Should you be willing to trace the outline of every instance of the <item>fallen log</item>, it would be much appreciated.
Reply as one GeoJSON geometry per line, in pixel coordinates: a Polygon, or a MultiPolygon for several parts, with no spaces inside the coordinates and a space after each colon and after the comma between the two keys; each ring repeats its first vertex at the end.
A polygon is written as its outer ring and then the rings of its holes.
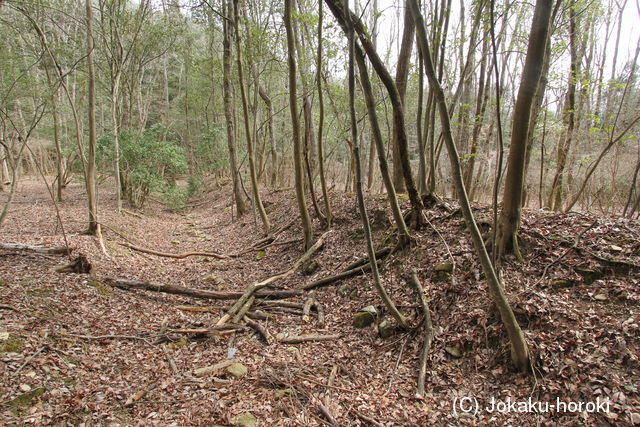
{"type": "MultiPolygon", "coordinates": [[[[303,285],[300,289],[305,290],[309,290],[330,285],[338,281],[348,278],[356,276],[361,275],[371,270],[370,264],[366,264],[349,270],[344,271],[335,275],[329,276],[307,284],[303,285]]],[[[380,264],[379,260],[377,264],[380,264]]]]}
{"type": "Polygon", "coordinates": [[[70,254],[73,248],[61,247],[46,247],[42,246],[30,245],[15,243],[8,243],[0,242],[0,249],[10,250],[17,251],[26,251],[38,253],[43,254],[62,254],[60,255],[70,254]]]}
{"type": "Polygon", "coordinates": [[[211,252],[188,252],[180,254],[167,253],[156,251],[149,249],[137,246],[126,242],[115,242],[119,245],[139,252],[157,256],[178,259],[183,259],[191,256],[195,256],[212,257],[218,259],[229,259],[233,257],[233,256],[211,252]]]}
{"type": "Polygon", "coordinates": [[[420,399],[424,399],[425,389],[425,382],[427,359],[428,353],[431,347],[434,335],[433,331],[433,327],[427,300],[422,287],[416,273],[414,271],[408,281],[414,288],[417,294],[425,317],[424,318],[423,326],[424,330],[424,338],[423,345],[420,357],[417,387],[416,398],[420,399]]]}
{"type": "MultiPolygon", "coordinates": [[[[125,290],[142,290],[187,296],[202,299],[227,300],[231,300],[239,298],[243,295],[243,292],[228,291],[214,291],[189,288],[177,285],[163,284],[157,284],[134,279],[114,278],[104,278],[100,281],[107,285],[125,290]]],[[[297,296],[303,293],[299,290],[260,290],[256,292],[256,297],[261,298],[288,298],[297,296]]]]}
{"type": "Polygon", "coordinates": [[[251,285],[246,289],[244,293],[232,306],[229,310],[216,324],[218,326],[223,324],[233,317],[254,293],[270,285],[274,282],[285,278],[291,275],[313,255],[324,243],[324,238],[332,231],[328,231],[321,236],[312,247],[311,247],[287,270],[272,276],[260,282],[251,285]]]}
{"type": "Polygon", "coordinates": [[[323,341],[329,341],[339,339],[341,335],[325,335],[309,334],[305,334],[307,335],[302,335],[285,337],[279,340],[280,343],[287,344],[298,344],[306,342],[323,341]]]}

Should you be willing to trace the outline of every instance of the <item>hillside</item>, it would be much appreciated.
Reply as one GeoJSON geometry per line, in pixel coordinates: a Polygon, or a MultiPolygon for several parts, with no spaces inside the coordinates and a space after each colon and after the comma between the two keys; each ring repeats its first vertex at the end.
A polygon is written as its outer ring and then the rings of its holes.
{"type": "MultiPolygon", "coordinates": [[[[308,300],[309,292],[287,299],[284,306],[266,298],[256,299],[251,310],[259,310],[268,318],[256,321],[272,336],[268,346],[249,328],[205,334],[186,331],[213,327],[234,300],[205,300],[158,292],[122,290],[109,286],[107,278],[124,278],[212,291],[238,291],[288,268],[302,256],[299,223],[292,189],[264,193],[265,206],[275,228],[285,227],[274,243],[263,249],[250,249],[262,236],[252,214],[232,222],[229,188],[212,186],[182,213],[171,213],[154,200],[143,213],[117,215],[112,191],[100,190],[100,220],[108,257],[101,252],[95,238],[81,234],[86,224],[83,184],[72,183],[65,191],[66,200],[59,205],[62,222],[74,256],[84,254],[93,266],[91,274],[57,273],[53,268],[68,261],[64,256],[0,250],[0,424],[122,424],[229,425],[243,422],[237,416],[253,414],[259,425],[322,425],[335,421],[341,425],[501,425],[505,424],[628,425],[640,422],[640,305],[640,223],[619,218],[525,210],[523,222],[524,262],[509,261],[502,272],[506,290],[532,350],[535,375],[524,376],[511,370],[508,342],[488,294],[462,219],[454,208],[435,207],[425,212],[431,226],[415,232],[415,245],[407,252],[391,254],[382,261],[382,280],[396,304],[410,318],[412,329],[381,339],[375,326],[356,330],[352,325],[354,314],[372,304],[383,319],[385,309],[367,274],[353,277],[316,289],[312,294],[324,311],[324,323],[314,311],[305,322],[300,309],[308,300]],[[493,400],[505,402],[517,401],[609,402],[609,412],[545,413],[489,412],[493,400]],[[428,299],[435,336],[427,361],[425,399],[415,399],[423,319],[416,295],[406,279],[416,270],[428,299]],[[181,259],[155,256],[117,244],[126,243],[164,253],[181,254],[196,251],[242,255],[225,259],[192,255],[181,259]],[[247,374],[236,380],[221,367],[207,375],[198,370],[230,359],[247,367],[247,374]],[[465,397],[475,398],[481,407],[476,415],[454,411],[454,403],[465,397]],[[307,334],[338,335],[327,341],[286,344],[287,338],[307,334]],[[454,261],[453,275],[435,273],[437,265],[454,261]]],[[[313,256],[318,268],[306,275],[299,271],[273,284],[279,289],[293,289],[338,272],[365,255],[361,226],[353,195],[333,193],[336,220],[321,249],[313,256]]],[[[51,247],[65,245],[47,190],[36,180],[23,180],[0,240],[51,247]]],[[[377,194],[367,200],[378,247],[384,246],[391,230],[385,197],[377,194]]],[[[490,208],[477,207],[478,218],[490,218],[490,208]]],[[[316,238],[322,234],[315,219],[316,238]]]]}

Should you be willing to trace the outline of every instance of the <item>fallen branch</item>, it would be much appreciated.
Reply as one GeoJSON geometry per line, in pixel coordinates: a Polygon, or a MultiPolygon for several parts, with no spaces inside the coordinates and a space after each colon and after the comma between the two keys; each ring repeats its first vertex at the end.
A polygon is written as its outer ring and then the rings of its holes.
{"type": "MultiPolygon", "coordinates": [[[[110,286],[125,290],[142,290],[187,296],[200,299],[229,300],[240,298],[243,294],[242,292],[226,291],[213,291],[188,288],[179,285],[161,284],[156,284],[144,281],[132,279],[114,278],[105,278],[100,281],[110,286]]],[[[296,290],[260,290],[255,293],[257,298],[288,298],[300,295],[302,291],[296,290]]]]}
{"type": "MultiPolygon", "coordinates": [[[[307,284],[303,285],[300,289],[305,290],[309,290],[330,285],[338,281],[348,278],[364,274],[372,269],[369,263],[365,265],[348,270],[342,272],[335,275],[329,276],[307,284]]],[[[380,264],[379,260],[377,264],[380,264]]]]}
{"type": "Polygon", "coordinates": [[[409,280],[409,282],[414,288],[418,296],[424,315],[424,340],[420,358],[417,386],[416,398],[420,399],[424,399],[425,389],[425,379],[426,373],[427,357],[433,341],[433,327],[427,300],[424,294],[424,291],[416,273],[414,272],[409,280]]]}
{"type": "Polygon", "coordinates": [[[280,339],[279,342],[285,344],[298,344],[306,342],[326,341],[330,341],[335,340],[340,338],[340,335],[325,335],[307,334],[305,335],[291,336],[280,339]]]}
{"type": "Polygon", "coordinates": [[[218,259],[229,259],[233,256],[211,252],[188,252],[180,254],[177,254],[160,252],[145,248],[134,245],[126,242],[115,242],[119,245],[140,252],[157,256],[178,259],[183,259],[191,256],[195,256],[212,257],[218,259]]]}
{"type": "MultiPolygon", "coordinates": [[[[355,269],[359,267],[370,264],[368,255],[362,258],[353,262],[346,267],[345,267],[343,271],[347,271],[355,269]]],[[[377,261],[380,261],[392,253],[393,248],[389,247],[385,247],[375,252],[375,257],[377,261]]]]}
{"type": "Polygon", "coordinates": [[[339,427],[339,423],[333,417],[327,407],[326,407],[322,404],[317,404],[315,405],[318,410],[327,420],[333,427],[339,427]]]}
{"type": "Polygon", "coordinates": [[[330,231],[328,231],[321,236],[312,247],[307,250],[304,255],[300,258],[287,270],[270,277],[258,283],[250,285],[245,291],[244,293],[221,319],[215,325],[221,325],[225,323],[234,316],[251,296],[256,292],[278,280],[283,279],[291,275],[317,251],[324,244],[324,239],[330,231]]]}
{"type": "Polygon", "coordinates": [[[271,341],[271,336],[267,330],[261,325],[257,322],[252,320],[247,316],[246,315],[242,318],[247,324],[247,325],[253,329],[261,336],[263,340],[266,345],[269,345],[271,341]]]}
{"type": "Polygon", "coordinates": [[[170,354],[165,344],[164,346],[164,343],[161,347],[164,354],[171,369],[174,373],[175,375],[179,375],[179,371],[173,358],[170,354]]]}
{"type": "Polygon", "coordinates": [[[160,383],[161,382],[157,381],[152,383],[148,386],[142,390],[141,390],[130,396],[127,400],[124,405],[125,407],[129,407],[133,406],[134,403],[140,400],[150,391],[151,391],[157,387],[160,383]]]}
{"type": "Polygon", "coordinates": [[[0,242],[0,249],[19,251],[28,251],[43,254],[62,254],[60,255],[70,254],[73,248],[59,247],[49,247],[29,245],[16,243],[8,243],[0,242]]]}

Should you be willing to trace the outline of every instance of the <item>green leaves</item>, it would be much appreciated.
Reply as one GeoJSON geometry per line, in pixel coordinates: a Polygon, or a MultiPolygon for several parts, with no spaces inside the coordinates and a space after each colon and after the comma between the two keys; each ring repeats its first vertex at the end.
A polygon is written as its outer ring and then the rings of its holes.
{"type": "MultiPolygon", "coordinates": [[[[177,145],[177,135],[172,134],[165,126],[156,125],[142,132],[142,134],[127,129],[119,134],[120,158],[120,172],[122,177],[123,193],[128,201],[137,208],[143,207],[150,192],[157,191],[165,193],[171,191],[175,186],[175,182],[178,176],[187,173],[189,169],[184,149],[177,145]]],[[[115,160],[115,151],[113,135],[106,135],[98,140],[97,158],[100,169],[104,172],[111,171],[115,160]]]]}

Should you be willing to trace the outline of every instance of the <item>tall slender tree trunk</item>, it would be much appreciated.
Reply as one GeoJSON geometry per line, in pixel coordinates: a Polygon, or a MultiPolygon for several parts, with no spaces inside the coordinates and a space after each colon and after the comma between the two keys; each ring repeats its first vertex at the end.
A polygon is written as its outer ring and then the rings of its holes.
{"type": "Polygon", "coordinates": [[[576,34],[577,28],[575,7],[569,7],[570,39],[570,69],[568,77],[567,90],[563,112],[563,123],[566,128],[558,143],[557,155],[556,162],[557,166],[552,185],[547,202],[547,206],[553,210],[558,211],[562,209],[562,202],[564,187],[564,180],[565,170],[569,153],[573,139],[575,124],[576,110],[576,88],[579,70],[580,60],[578,52],[577,40],[578,34],[576,34]]]}
{"type": "Polygon", "coordinates": [[[514,252],[519,256],[517,234],[521,218],[521,211],[525,172],[526,153],[531,111],[543,69],[544,57],[549,34],[552,0],[537,0],[529,38],[527,52],[516,103],[513,115],[511,140],[503,200],[503,205],[498,226],[496,260],[508,253],[514,252]]]}
{"type": "MultiPolygon", "coordinates": [[[[403,35],[398,58],[396,71],[395,82],[399,97],[399,101],[404,107],[411,55],[415,33],[415,26],[409,10],[405,1],[404,24],[403,35]]],[[[394,185],[397,191],[402,193],[406,191],[406,187],[404,179],[403,163],[400,144],[402,143],[400,138],[398,126],[399,126],[398,120],[394,120],[393,125],[392,153],[393,155],[393,179],[394,185]]],[[[394,115],[399,114],[398,110],[394,109],[394,115]]]]}
{"type": "Polygon", "coordinates": [[[394,125],[398,132],[398,145],[404,180],[411,205],[412,210],[411,214],[415,227],[418,228],[422,225],[422,213],[424,206],[418,192],[413,178],[409,161],[408,146],[408,137],[406,132],[405,115],[403,104],[395,82],[373,46],[371,40],[358,16],[348,10],[343,10],[344,5],[340,5],[338,0],[324,0],[338,21],[344,26],[345,18],[348,14],[361,43],[363,48],[373,67],[388,93],[392,104],[394,125]]]}
{"type": "Polygon", "coordinates": [[[245,134],[247,145],[247,155],[249,163],[249,169],[255,207],[258,211],[262,221],[265,234],[270,232],[271,225],[261,200],[255,165],[254,150],[251,131],[247,97],[245,87],[243,72],[243,65],[241,45],[241,37],[239,29],[239,0],[233,0],[234,10],[234,18],[236,53],[236,57],[238,77],[238,83],[240,87],[241,98],[243,110],[245,129],[245,134]]]}
{"type": "Polygon", "coordinates": [[[323,138],[324,130],[324,121],[325,117],[324,110],[324,100],[322,88],[322,69],[323,63],[322,59],[323,51],[323,20],[324,22],[323,0],[318,1],[318,30],[317,63],[317,71],[316,79],[318,94],[319,117],[318,122],[318,139],[317,143],[318,149],[318,166],[321,189],[324,201],[326,226],[330,229],[333,218],[325,174],[323,138]]]}
{"type": "Polygon", "coordinates": [[[373,140],[376,146],[376,150],[378,157],[381,175],[387,194],[387,196],[398,232],[398,247],[401,248],[409,244],[410,240],[410,235],[399,205],[387,161],[384,148],[384,144],[376,112],[376,107],[368,71],[366,66],[364,54],[357,45],[355,51],[355,56],[360,74],[360,80],[366,105],[373,140]]]}
{"type": "Polygon", "coordinates": [[[227,143],[229,154],[234,197],[237,215],[240,217],[246,213],[246,204],[242,195],[241,184],[241,177],[238,165],[236,150],[235,125],[235,117],[233,109],[233,97],[231,79],[231,73],[232,51],[231,47],[232,27],[229,23],[231,20],[231,0],[225,0],[223,6],[225,19],[223,19],[223,98],[225,118],[227,134],[227,143]]]}
{"type": "Polygon", "coordinates": [[[303,169],[302,148],[298,116],[296,78],[296,63],[295,44],[292,20],[292,0],[285,0],[284,17],[284,23],[286,28],[287,40],[288,73],[289,87],[289,101],[291,117],[293,137],[293,148],[295,179],[295,192],[302,223],[304,239],[304,249],[307,250],[311,247],[313,238],[313,232],[311,220],[307,209],[304,191],[304,180],[303,169]]]}
{"type": "MultiPolygon", "coordinates": [[[[114,70],[114,78],[112,83],[111,94],[112,99],[111,106],[112,129],[114,137],[114,155],[115,159],[114,164],[114,169],[117,205],[117,212],[121,212],[122,208],[121,185],[120,162],[119,122],[117,113],[118,107],[119,88],[120,84],[121,74],[120,70],[114,70]]],[[[114,68],[118,67],[114,64],[114,68]]]]}
{"type": "Polygon", "coordinates": [[[97,195],[96,190],[96,139],[95,106],[95,75],[93,58],[94,54],[93,25],[93,13],[91,0],[86,0],[87,38],[87,56],[86,60],[87,64],[88,92],[88,116],[89,140],[87,157],[86,187],[89,215],[89,223],[87,232],[93,236],[98,230],[97,195]]]}

